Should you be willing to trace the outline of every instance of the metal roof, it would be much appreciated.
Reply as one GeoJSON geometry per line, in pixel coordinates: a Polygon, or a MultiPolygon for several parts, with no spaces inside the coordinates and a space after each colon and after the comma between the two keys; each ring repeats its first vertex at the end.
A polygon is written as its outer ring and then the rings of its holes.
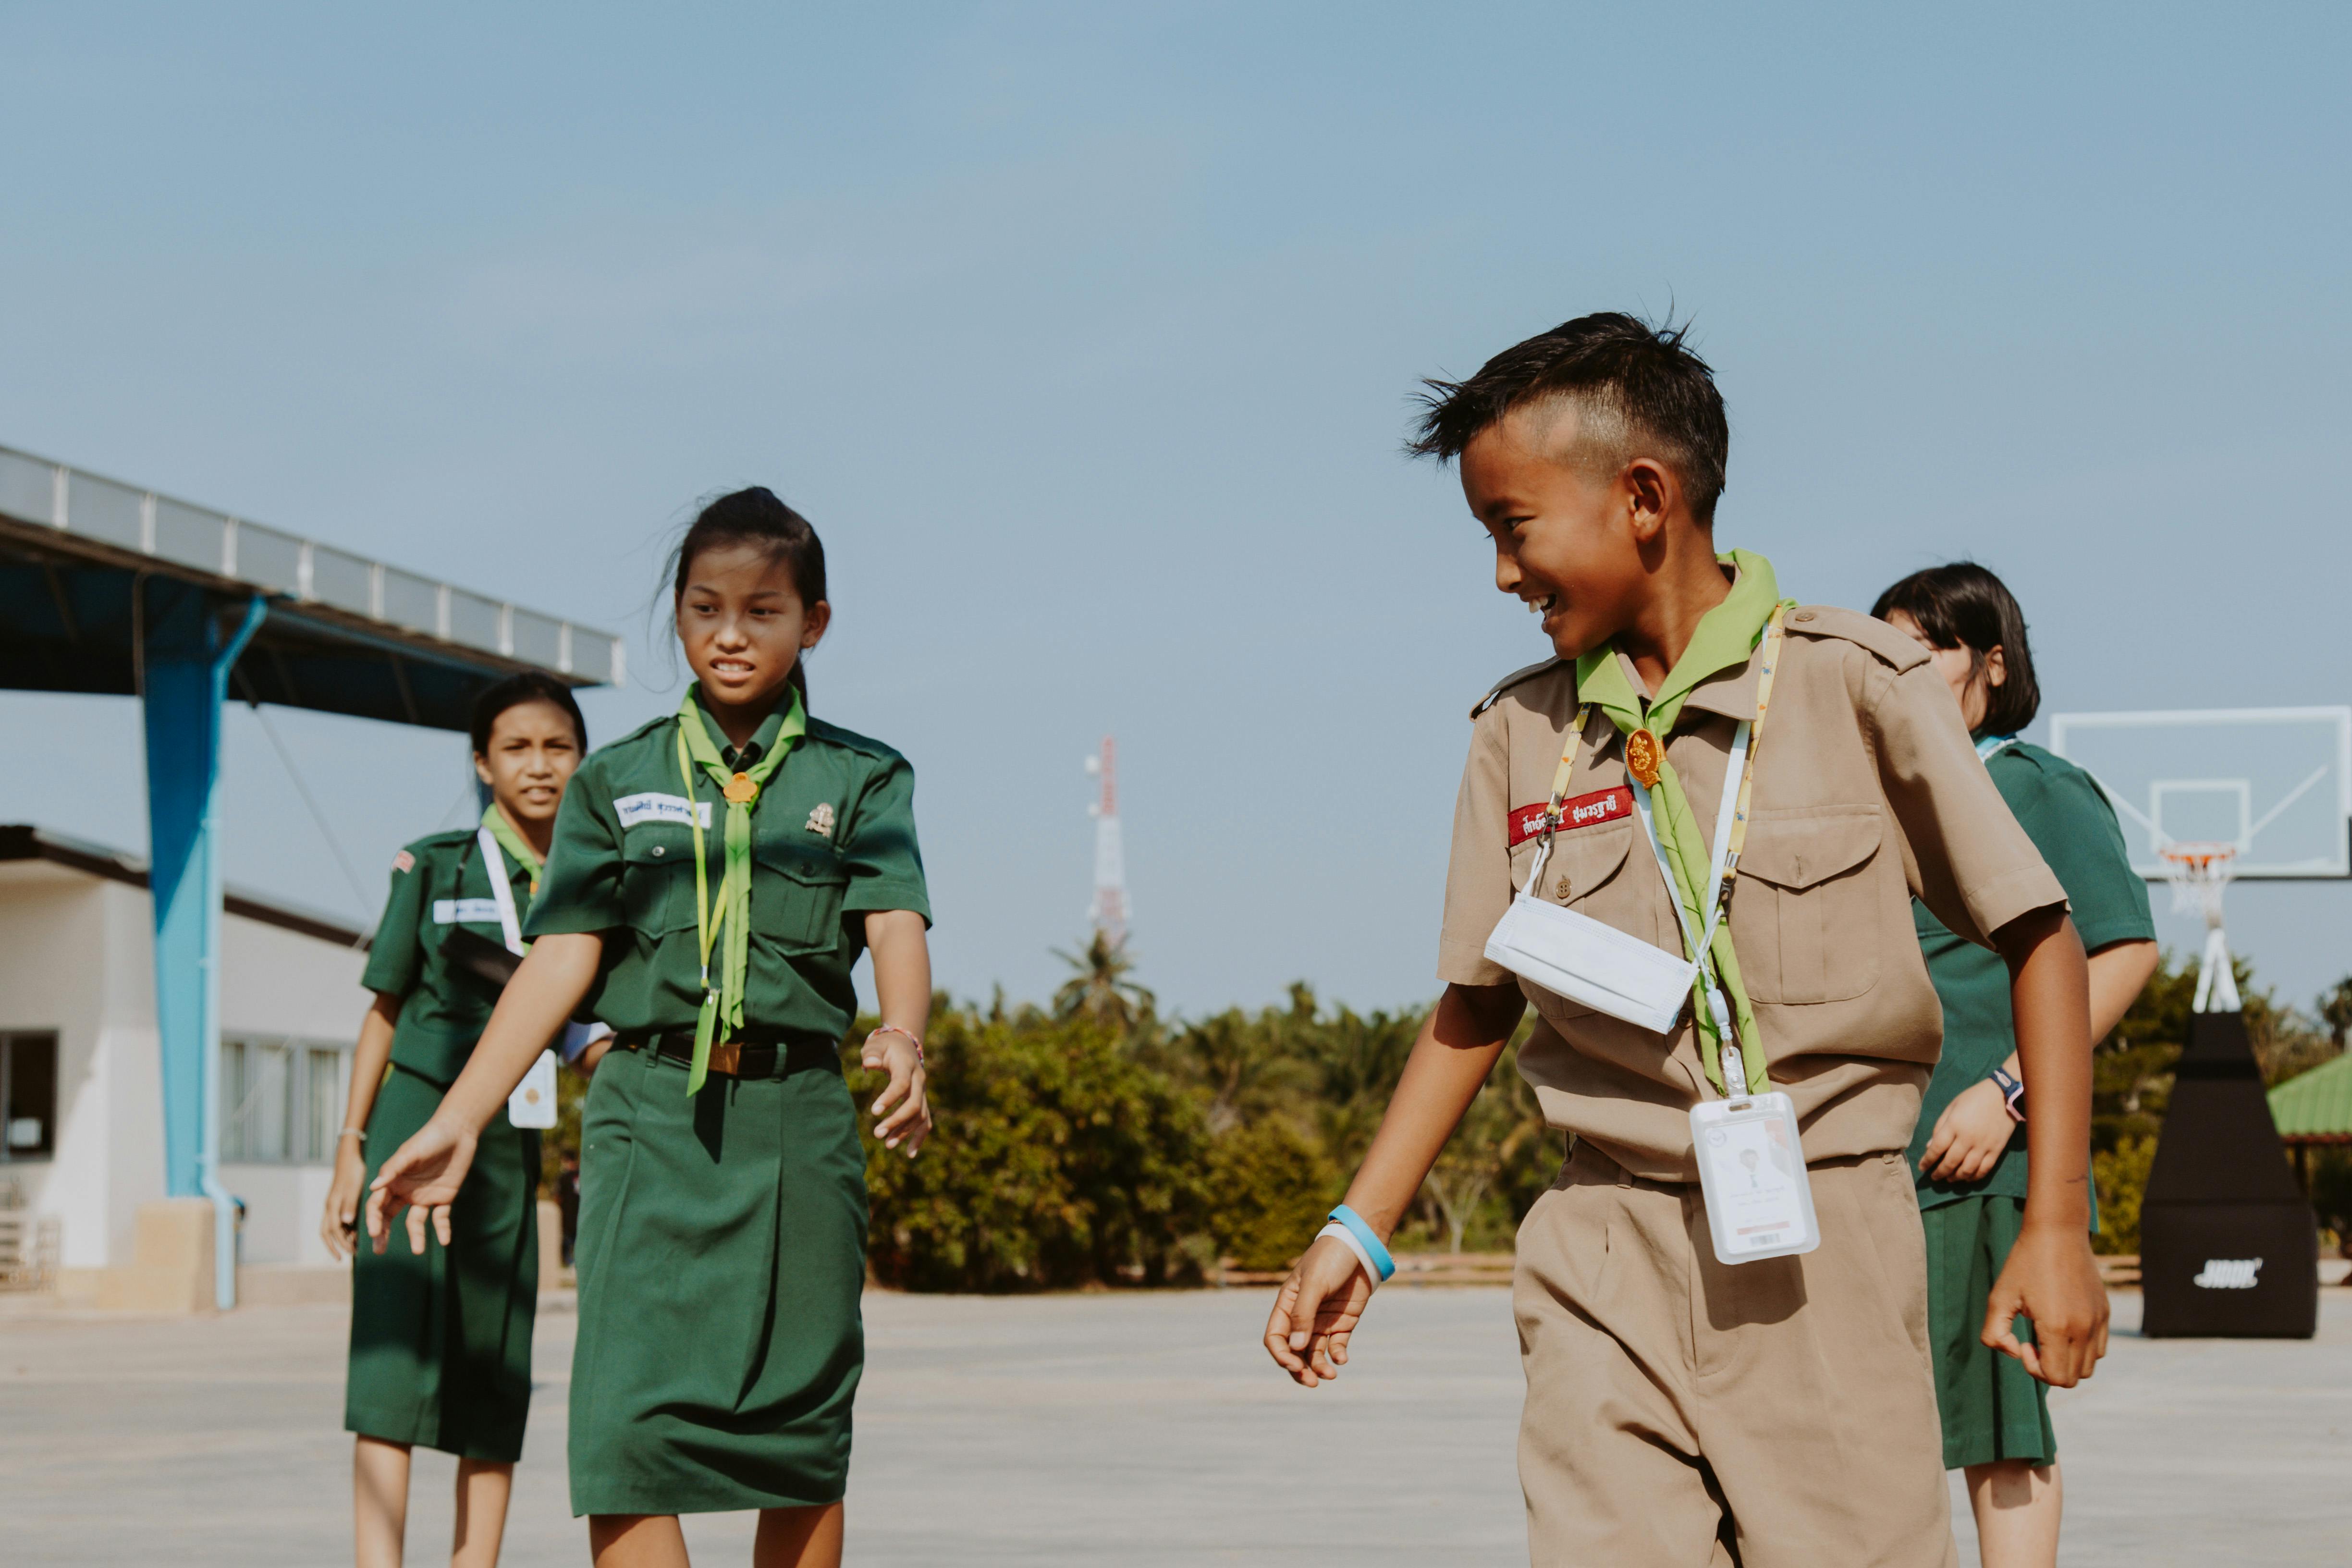
{"type": "Polygon", "coordinates": [[[131,693],[139,689],[139,617],[131,588],[142,576],[177,577],[238,602],[263,594],[273,601],[269,620],[236,668],[233,696],[461,730],[472,691],[506,674],[537,668],[580,686],[625,681],[624,645],[619,637],[256,522],[0,446],[0,685],[38,689],[131,693]]]}
{"type": "Polygon", "coordinates": [[[2284,1140],[2312,1142],[2352,1142],[2352,1052],[2295,1077],[2268,1092],[2268,1102],[2278,1131],[2284,1140]]]}
{"type": "MultiPolygon", "coordinates": [[[[146,889],[150,886],[149,865],[144,859],[115,848],[27,825],[0,825],[0,863],[38,860],[146,889]]],[[[365,948],[372,939],[345,918],[297,904],[278,897],[231,885],[225,890],[225,911],[342,946],[365,948]]]]}

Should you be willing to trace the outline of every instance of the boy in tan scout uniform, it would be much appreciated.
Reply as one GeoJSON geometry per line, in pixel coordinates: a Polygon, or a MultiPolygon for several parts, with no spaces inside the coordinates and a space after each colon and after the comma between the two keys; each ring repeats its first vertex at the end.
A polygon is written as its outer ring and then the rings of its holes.
{"type": "MultiPolygon", "coordinates": [[[[1346,1203],[1382,1239],[1392,1230],[1531,1001],[1537,1016],[1518,1063],[1572,1154],[1520,1227],[1514,1299],[1528,1386],[1519,1450],[1535,1564],[1948,1565],[1956,1563],[1927,1341],[1923,1237],[1904,1153],[1940,1044],[1941,1015],[1910,925],[1910,899],[2006,959],[2032,1118],[2025,1230],[1992,1292],[1984,1334],[2050,1384],[2071,1386],[2105,1353],[2106,1305],[2087,1242],[2089,1042],[2085,962],[2059,885],[2014,821],[1971,746],[1959,712],[1918,643],[1859,613],[1781,604],[1769,562],[1743,551],[1718,556],[1711,533],[1728,430],[1710,372],[1673,333],[1612,313],[1578,319],[1499,355],[1465,384],[1434,383],[1417,451],[1459,461],[1466,500],[1495,540],[1496,586],[1538,612],[1558,658],[1507,677],[1477,705],[1454,828],[1438,970],[1445,984],[1346,1203]],[[1487,940],[1550,837],[1538,897],[1689,957],[1675,899],[1700,931],[1715,893],[1707,858],[1738,723],[1746,721],[1757,760],[1727,918],[1706,955],[1732,1039],[1688,1005],[1664,1036],[1520,979],[1486,955],[1487,940]],[[1752,1091],[1782,1090],[1794,1101],[1821,1237],[1817,1250],[1726,1266],[1715,1255],[1694,1161],[1690,1112],[1744,1069],[1752,1091]],[[1629,743],[1657,818],[1655,852],[1627,780],[1629,743]],[[1553,798],[1564,752],[1574,782],[1553,798]]],[[[1305,1253],[1280,1294],[1265,1338],[1271,1355],[1307,1387],[1335,1375],[1374,1286],[1380,1250],[1327,1233],[1305,1253]]]]}

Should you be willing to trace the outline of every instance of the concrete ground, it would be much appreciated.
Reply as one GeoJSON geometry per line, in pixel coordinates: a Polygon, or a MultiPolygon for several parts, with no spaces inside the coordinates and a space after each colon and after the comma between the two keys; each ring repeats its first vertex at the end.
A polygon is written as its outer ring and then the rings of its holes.
{"type": "MultiPolygon", "coordinates": [[[[1522,1392],[1506,1292],[1465,1288],[1384,1293],[1342,1383],[1310,1394],[1289,1386],[1257,1351],[1266,1291],[1009,1299],[868,1296],[869,1371],[859,1403],[849,1561],[861,1564],[1489,1564],[1526,1562],[1512,1446],[1522,1392]]],[[[316,1565],[348,1560],[348,1441],[340,1427],[344,1320],[341,1307],[254,1307],[220,1319],[136,1321],[22,1309],[0,1310],[0,1563],[35,1564],[316,1565]]],[[[2074,1564],[2346,1563],[2352,1550],[2352,1290],[2327,1289],[2317,1342],[2149,1342],[2137,1338],[2137,1297],[2118,1295],[2114,1352],[2095,1382],[2056,1398],[2069,1495],[2064,1562],[2074,1564]]],[[[566,1508],[562,1431],[573,1319],[556,1298],[540,1319],[536,1404],[507,1541],[510,1565],[584,1563],[584,1531],[566,1508]]],[[[446,1561],[452,1461],[420,1454],[410,1528],[413,1563],[446,1561]]],[[[691,1520],[688,1535],[706,1564],[747,1562],[751,1519],[691,1520]]],[[[1963,1562],[1975,1562],[1961,1507],[1963,1562]]]]}

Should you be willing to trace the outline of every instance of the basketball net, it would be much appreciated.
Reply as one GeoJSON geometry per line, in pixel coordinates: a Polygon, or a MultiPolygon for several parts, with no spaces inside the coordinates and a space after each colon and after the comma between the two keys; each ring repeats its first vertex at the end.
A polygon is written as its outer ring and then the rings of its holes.
{"type": "Polygon", "coordinates": [[[2173,890],[2173,910],[2176,914],[2200,912],[2208,931],[2193,1005],[2195,1012],[2238,1012],[2242,1008],[2225,938],[2222,912],[2223,893],[2232,875],[2237,846],[2215,841],[2173,841],[2160,850],[2173,890]]]}

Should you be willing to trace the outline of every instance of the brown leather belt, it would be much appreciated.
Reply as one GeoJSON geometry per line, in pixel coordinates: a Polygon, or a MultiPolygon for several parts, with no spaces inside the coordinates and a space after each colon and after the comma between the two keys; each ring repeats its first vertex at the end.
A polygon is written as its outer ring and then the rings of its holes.
{"type": "MultiPolygon", "coordinates": [[[[734,1040],[712,1043],[707,1067],[710,1074],[751,1080],[780,1079],[800,1071],[824,1068],[839,1071],[838,1048],[824,1040],[803,1037],[761,1043],[734,1040]]],[[[655,1056],[690,1066],[693,1054],[693,1035],[683,1030],[617,1041],[622,1049],[637,1050],[651,1046],[655,1056]]]]}

